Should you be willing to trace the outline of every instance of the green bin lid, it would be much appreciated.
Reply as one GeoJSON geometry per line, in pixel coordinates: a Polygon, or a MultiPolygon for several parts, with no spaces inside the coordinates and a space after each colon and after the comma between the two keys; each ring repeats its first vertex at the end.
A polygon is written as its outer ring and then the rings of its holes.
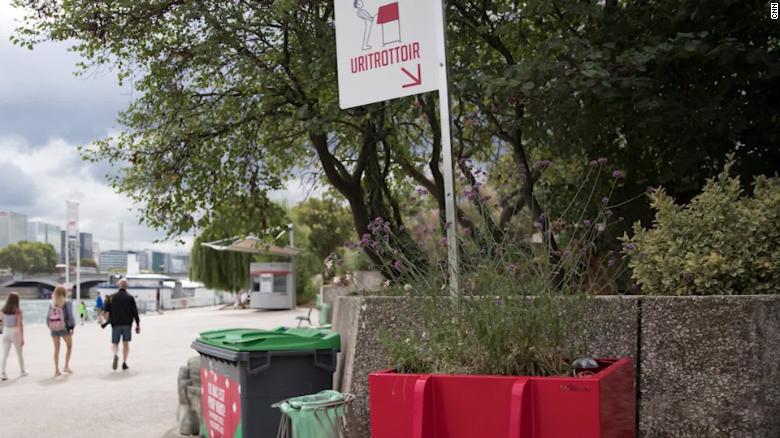
{"type": "Polygon", "coordinates": [[[272,330],[248,329],[220,329],[201,332],[197,341],[219,348],[243,352],[266,351],[295,351],[331,349],[340,350],[340,335],[331,331],[309,328],[291,328],[279,327],[272,330]]]}

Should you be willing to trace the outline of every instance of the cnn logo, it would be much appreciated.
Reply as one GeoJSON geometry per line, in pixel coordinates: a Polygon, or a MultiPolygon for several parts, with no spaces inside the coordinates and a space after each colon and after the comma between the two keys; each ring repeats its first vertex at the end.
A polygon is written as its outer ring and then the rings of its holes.
{"type": "Polygon", "coordinates": [[[774,3],[770,3],[770,15],[771,19],[776,20],[778,19],[778,4],[779,3],[775,2],[774,3]]]}

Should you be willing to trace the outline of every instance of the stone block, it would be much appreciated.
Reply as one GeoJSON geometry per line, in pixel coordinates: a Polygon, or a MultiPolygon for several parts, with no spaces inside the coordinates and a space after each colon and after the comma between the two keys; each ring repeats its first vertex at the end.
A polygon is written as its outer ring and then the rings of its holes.
{"type": "Polygon", "coordinates": [[[641,320],[640,436],[649,438],[664,437],[686,438],[723,437],[778,438],[780,434],[780,296],[760,296],[648,297],[642,299],[641,320]]]}
{"type": "Polygon", "coordinates": [[[189,399],[187,393],[187,389],[192,383],[191,379],[181,379],[177,382],[178,392],[178,398],[179,404],[189,404],[189,399]]]}
{"type": "Polygon", "coordinates": [[[202,400],[201,393],[201,389],[200,385],[196,386],[189,386],[185,388],[186,396],[189,405],[199,418],[201,415],[201,404],[202,400]]]}
{"type": "Polygon", "coordinates": [[[179,405],[177,411],[177,424],[179,433],[183,435],[197,435],[199,432],[199,420],[191,408],[186,405],[179,405]]]}

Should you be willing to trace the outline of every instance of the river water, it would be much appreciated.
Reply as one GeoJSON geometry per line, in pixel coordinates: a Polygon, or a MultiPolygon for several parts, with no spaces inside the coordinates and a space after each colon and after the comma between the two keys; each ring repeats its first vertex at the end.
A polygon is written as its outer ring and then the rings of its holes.
{"type": "MultiPolygon", "coordinates": [[[[25,325],[35,324],[36,325],[42,325],[46,324],[46,319],[49,306],[51,301],[47,299],[39,300],[22,299],[20,302],[23,314],[25,325]]],[[[87,312],[91,317],[87,319],[93,319],[95,301],[93,298],[88,300],[83,300],[87,308],[87,312]]],[[[76,310],[74,307],[74,317],[78,317],[76,310]]]]}

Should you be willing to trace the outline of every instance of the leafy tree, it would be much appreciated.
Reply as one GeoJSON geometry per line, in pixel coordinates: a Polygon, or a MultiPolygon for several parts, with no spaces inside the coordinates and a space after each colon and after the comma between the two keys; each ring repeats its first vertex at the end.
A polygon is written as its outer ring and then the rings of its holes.
{"type": "MultiPolygon", "coordinates": [[[[777,144],[778,84],[778,39],[763,2],[701,2],[693,0],[647,2],[532,0],[526,2],[449,0],[447,6],[453,106],[453,144],[461,186],[457,220],[474,240],[484,235],[497,242],[534,223],[541,224],[548,245],[556,246],[545,211],[566,208],[555,203],[570,196],[541,196],[572,187],[566,175],[550,185],[540,181],[550,159],[556,166],[604,155],[627,176],[613,197],[622,203],[651,185],[663,184],[688,200],[720,166],[725,152],[736,152],[741,177],[780,169],[777,144]],[[487,233],[474,232],[477,222],[487,233]]],[[[46,39],[75,41],[74,50],[84,57],[82,67],[115,66],[121,80],[133,80],[139,96],[119,119],[128,128],[117,139],[107,139],[83,151],[87,157],[129,167],[113,180],[115,187],[139,201],[145,221],[174,235],[209,224],[229,205],[243,213],[263,214],[270,205],[265,191],[278,188],[300,168],[312,167],[348,201],[357,236],[366,235],[374,217],[382,217],[398,238],[397,244],[419,266],[428,263],[418,244],[406,231],[403,203],[414,184],[426,189],[444,230],[444,187],[440,164],[442,150],[434,95],[429,94],[342,111],[337,104],[333,10],[331,1],[283,2],[205,2],[13,0],[31,13],[13,40],[31,46],[46,39]]],[[[630,219],[648,216],[648,209],[633,208],[620,211],[630,219]]],[[[379,261],[369,247],[366,254],[379,261]]]]}
{"type": "Polygon", "coordinates": [[[190,256],[190,277],[194,280],[203,282],[206,287],[236,292],[249,286],[249,265],[257,258],[250,254],[226,251],[218,251],[201,244],[239,236],[253,235],[263,235],[269,229],[273,229],[286,224],[284,210],[273,202],[270,206],[271,210],[258,215],[257,222],[231,210],[219,213],[217,220],[213,221],[204,229],[200,232],[194,241],[190,256]],[[263,218],[269,219],[263,224],[263,218]]]}
{"type": "Polygon", "coordinates": [[[9,269],[14,273],[33,274],[56,272],[57,255],[53,245],[39,242],[22,241],[0,249],[0,265],[9,269]]]}
{"type": "Polygon", "coordinates": [[[308,249],[322,261],[339,247],[343,246],[348,240],[354,239],[354,229],[349,209],[335,199],[331,197],[326,199],[310,198],[293,208],[293,213],[299,223],[308,228],[308,249]]]}
{"type": "MultiPolygon", "coordinates": [[[[98,265],[96,261],[92,259],[86,258],[82,258],[80,261],[80,266],[83,267],[92,267],[97,269],[98,265]]],[[[69,261],[69,262],[71,266],[76,266],[76,261],[73,260],[69,261]]]]}

